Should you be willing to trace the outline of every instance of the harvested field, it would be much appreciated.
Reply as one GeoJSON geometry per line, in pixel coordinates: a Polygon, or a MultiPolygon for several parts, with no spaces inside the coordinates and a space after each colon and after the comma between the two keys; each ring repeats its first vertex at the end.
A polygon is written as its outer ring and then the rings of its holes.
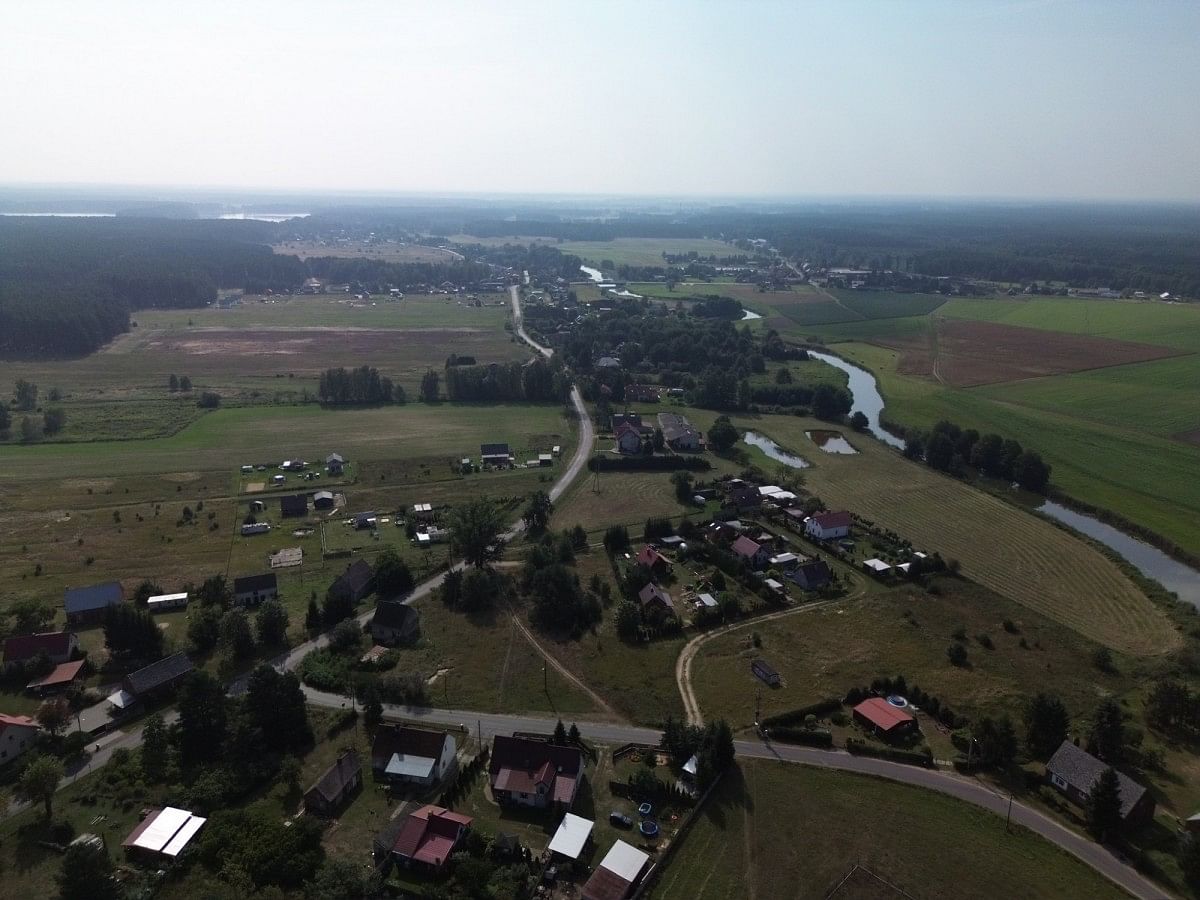
{"type": "Polygon", "coordinates": [[[294,241],[273,245],[272,250],[277,254],[296,256],[301,259],[327,257],[380,260],[398,263],[447,263],[463,258],[457,252],[440,248],[395,241],[375,242],[352,241],[329,243],[317,241],[294,241]]]}
{"type": "Polygon", "coordinates": [[[954,387],[966,387],[1076,372],[1174,356],[1178,352],[1160,346],[978,321],[936,318],[931,320],[933,331],[925,335],[911,334],[902,338],[876,337],[873,342],[903,352],[897,371],[901,374],[932,378],[954,387]]]}
{"type": "Polygon", "coordinates": [[[333,349],[352,358],[380,359],[408,343],[445,343],[461,341],[473,334],[481,334],[482,329],[469,327],[396,329],[336,328],[313,327],[281,329],[232,329],[214,328],[192,329],[182,334],[169,333],[154,336],[143,344],[146,350],[173,354],[253,356],[268,355],[316,355],[325,359],[333,349]]]}

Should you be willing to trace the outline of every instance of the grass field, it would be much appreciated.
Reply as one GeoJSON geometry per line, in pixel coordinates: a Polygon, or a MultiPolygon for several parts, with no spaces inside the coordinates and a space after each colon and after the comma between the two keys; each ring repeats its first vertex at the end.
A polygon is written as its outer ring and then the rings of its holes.
{"type": "MultiPolygon", "coordinates": [[[[1066,533],[997,498],[902,458],[877,441],[859,440],[857,455],[806,454],[814,466],[804,471],[806,486],[833,509],[848,508],[908,538],[918,547],[960,560],[964,574],[989,588],[1113,648],[1140,654],[1158,654],[1179,646],[1179,636],[1165,614],[1151,603],[1104,555],[1066,533]]],[[[784,416],[738,416],[734,424],[764,433],[781,445],[798,450],[810,443],[804,431],[822,426],[817,420],[784,416]]],[[[689,414],[694,424],[707,429],[714,414],[694,409],[689,414]]]]}
{"type": "MultiPolygon", "coordinates": [[[[858,865],[865,867],[914,898],[1022,896],[1034,900],[1082,897],[1116,900],[1126,895],[1075,858],[1020,827],[1008,834],[1000,817],[940,794],[867,777],[775,763],[744,761],[726,776],[651,894],[657,900],[722,900],[729,897],[825,898],[858,865]]],[[[881,890],[874,879],[853,880],[834,898],[898,898],[906,896],[893,890],[881,890]]]]}
{"type": "MultiPolygon", "coordinates": [[[[735,246],[718,240],[704,239],[644,238],[616,238],[610,241],[560,241],[550,238],[518,235],[495,238],[481,238],[470,235],[454,235],[449,239],[456,244],[480,244],[486,246],[501,246],[505,244],[527,245],[531,243],[551,244],[564,253],[581,257],[587,264],[598,267],[604,262],[617,266],[667,267],[662,253],[681,254],[695,252],[704,257],[714,255],[718,257],[739,255],[745,252],[735,246]]],[[[605,275],[616,275],[607,271],[605,275]]]]}

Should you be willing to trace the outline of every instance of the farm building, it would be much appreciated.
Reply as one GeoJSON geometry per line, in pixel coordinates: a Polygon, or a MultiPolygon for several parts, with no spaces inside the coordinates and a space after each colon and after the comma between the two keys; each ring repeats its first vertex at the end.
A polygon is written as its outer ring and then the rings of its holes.
{"type": "Polygon", "coordinates": [[[863,561],[862,566],[863,570],[869,574],[882,578],[888,576],[892,571],[892,566],[885,562],[876,558],[872,558],[863,561]]]}
{"type": "Polygon", "coordinates": [[[418,503],[413,505],[411,512],[413,518],[419,521],[428,521],[433,518],[434,512],[432,505],[428,503],[418,503]]]}
{"type": "Polygon", "coordinates": [[[443,869],[473,823],[473,819],[437,806],[427,805],[407,816],[396,840],[392,853],[397,863],[407,868],[416,868],[435,872],[443,869]]]}
{"type": "Polygon", "coordinates": [[[377,643],[393,646],[404,643],[409,643],[417,639],[420,633],[420,619],[418,611],[411,606],[396,600],[384,600],[377,603],[370,627],[373,638],[377,643]]]}
{"type": "Polygon", "coordinates": [[[333,492],[326,490],[314,492],[313,499],[313,508],[319,510],[326,510],[333,509],[335,505],[335,498],[333,492]]]}
{"type": "Polygon", "coordinates": [[[571,860],[577,860],[589,844],[595,822],[567,812],[547,847],[549,853],[571,860]]]}
{"type": "Polygon", "coordinates": [[[489,779],[494,797],[502,805],[507,803],[541,808],[552,807],[570,809],[585,776],[582,752],[578,748],[555,746],[543,741],[497,735],[494,739],[489,765],[489,779]]]}
{"type": "Polygon", "coordinates": [[[760,659],[754,659],[751,664],[751,670],[754,675],[770,686],[775,687],[780,686],[782,682],[781,677],[777,671],[768,663],[764,660],[760,659]]]}
{"type": "MultiPolygon", "coordinates": [[[[1065,739],[1046,765],[1046,774],[1048,782],[1077,806],[1086,807],[1091,790],[1100,776],[1110,766],[1069,741],[1065,739]]],[[[1120,788],[1122,820],[1132,823],[1148,822],[1154,817],[1155,801],[1147,789],[1121,772],[1116,771],[1120,788]]]]}
{"type": "Polygon", "coordinates": [[[640,432],[632,425],[623,422],[615,431],[616,448],[619,453],[630,455],[639,454],[642,448],[642,438],[640,432]]]}
{"type": "Polygon", "coordinates": [[[27,716],[0,714],[0,767],[19,757],[35,746],[40,729],[35,719],[27,716]]]}
{"type": "Polygon", "coordinates": [[[152,596],[147,599],[147,607],[150,612],[157,612],[178,609],[187,607],[189,600],[189,595],[185,592],[175,593],[152,596]]]}
{"type": "Polygon", "coordinates": [[[679,451],[698,451],[702,449],[703,443],[700,433],[694,428],[686,417],[675,413],[658,413],[657,420],[666,444],[673,449],[679,451]]]}
{"type": "Polygon", "coordinates": [[[584,900],[625,900],[635,892],[649,866],[650,858],[646,853],[621,840],[617,840],[583,886],[581,895],[584,900]]]}
{"type": "Polygon", "coordinates": [[[353,603],[357,603],[369,594],[373,588],[374,573],[370,564],[365,559],[360,559],[347,566],[346,570],[329,586],[328,593],[332,596],[348,600],[353,603]]]}
{"type": "Polygon", "coordinates": [[[194,665],[185,653],[179,652],[128,674],[121,684],[121,690],[138,700],[142,700],[169,693],[194,671],[194,665]]]}
{"type": "Polygon", "coordinates": [[[156,866],[174,860],[190,844],[207,820],[188,811],[168,806],[163,808],[150,811],[132,831],[122,844],[127,856],[156,866]]]}
{"type": "Polygon", "coordinates": [[[51,663],[58,664],[69,661],[79,649],[78,638],[74,633],[67,631],[58,631],[14,636],[6,639],[4,643],[3,656],[4,670],[10,671],[21,665],[34,660],[44,654],[51,663]]]}
{"type": "Polygon", "coordinates": [[[486,443],[481,445],[480,449],[481,465],[496,467],[508,467],[511,463],[511,453],[508,443],[486,443]]]}
{"type": "Polygon", "coordinates": [[[124,602],[124,593],[121,584],[115,580],[86,587],[66,589],[64,596],[64,607],[67,623],[73,625],[93,626],[102,623],[107,607],[124,602]]]}
{"type": "Polygon", "coordinates": [[[786,576],[804,590],[817,590],[829,584],[832,574],[827,563],[822,560],[809,559],[804,561],[788,572],[786,576]]]}
{"type": "Polygon", "coordinates": [[[340,475],[344,472],[345,460],[340,454],[333,453],[326,457],[325,463],[328,474],[333,475],[340,475]]]}
{"type": "Polygon", "coordinates": [[[638,602],[643,610],[655,609],[674,615],[675,610],[670,593],[652,582],[643,587],[638,594],[638,602]]]}
{"type": "Polygon", "coordinates": [[[853,716],[856,721],[879,736],[888,738],[907,734],[918,729],[918,723],[913,716],[880,697],[872,697],[863,701],[853,708],[853,716]]]}
{"type": "Polygon", "coordinates": [[[770,550],[746,536],[739,536],[730,547],[731,552],[745,563],[750,568],[756,570],[763,568],[770,559],[770,550]]]}
{"type": "Polygon", "coordinates": [[[82,676],[83,670],[88,662],[85,658],[73,661],[59,664],[48,674],[27,684],[26,689],[34,693],[43,694],[66,689],[82,676]]]}
{"type": "Polygon", "coordinates": [[[351,749],[342,753],[337,759],[304,794],[304,805],[306,812],[318,815],[327,816],[335,814],[342,806],[359,788],[362,782],[362,768],[360,759],[356,750],[351,749]]]}
{"type": "Polygon", "coordinates": [[[849,535],[852,524],[852,515],[846,511],[839,511],[833,512],[827,511],[814,514],[807,519],[805,525],[805,533],[814,539],[822,541],[845,537],[849,535]]]}
{"type": "Polygon", "coordinates": [[[278,586],[277,577],[273,572],[235,578],[233,586],[234,600],[237,604],[244,606],[251,605],[257,605],[266,600],[278,599],[278,586]]]}
{"type": "Polygon", "coordinates": [[[283,517],[304,517],[308,512],[307,496],[301,494],[289,495],[280,497],[280,512],[283,517]]]}
{"type": "Polygon", "coordinates": [[[456,770],[456,745],[453,736],[446,732],[399,725],[386,725],[378,728],[372,746],[372,770],[376,780],[429,787],[440,782],[456,770]]]}

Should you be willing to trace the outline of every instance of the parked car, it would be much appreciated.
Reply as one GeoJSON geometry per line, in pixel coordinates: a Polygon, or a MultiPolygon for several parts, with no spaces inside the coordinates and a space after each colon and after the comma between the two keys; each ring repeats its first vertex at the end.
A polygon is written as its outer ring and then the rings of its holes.
{"type": "Polygon", "coordinates": [[[631,817],[618,811],[612,811],[609,816],[610,824],[617,827],[626,828],[631,828],[633,823],[631,817]]]}

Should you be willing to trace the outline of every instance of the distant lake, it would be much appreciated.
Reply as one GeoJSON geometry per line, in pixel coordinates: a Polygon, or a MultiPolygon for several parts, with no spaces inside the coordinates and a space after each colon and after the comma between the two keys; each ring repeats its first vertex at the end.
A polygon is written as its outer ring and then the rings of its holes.
{"type": "Polygon", "coordinates": [[[277,223],[284,222],[292,219],[309,217],[311,213],[306,212],[302,213],[223,213],[217,218],[225,220],[250,220],[277,223]]]}
{"type": "Polygon", "coordinates": [[[743,439],[747,444],[758,448],[770,458],[785,465],[795,468],[807,468],[810,464],[804,459],[784,450],[770,438],[753,431],[749,431],[744,434],[743,439]]]}

